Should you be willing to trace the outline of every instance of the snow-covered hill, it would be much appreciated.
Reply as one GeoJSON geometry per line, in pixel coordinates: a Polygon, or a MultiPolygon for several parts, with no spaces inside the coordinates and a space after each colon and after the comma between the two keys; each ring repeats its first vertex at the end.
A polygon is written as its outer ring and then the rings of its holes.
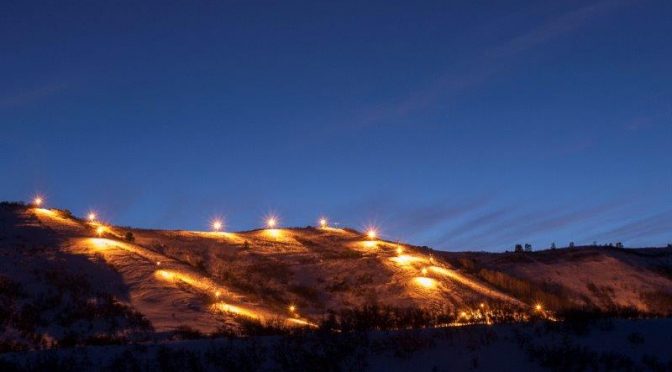
{"type": "Polygon", "coordinates": [[[609,247],[586,246],[580,247],[520,253],[502,253],[498,254],[465,252],[459,253],[441,253],[442,258],[479,279],[525,301],[537,300],[556,310],[591,309],[602,311],[632,311],[660,315],[668,315],[672,313],[672,248],[660,248],[628,249],[609,247]]]}
{"type": "Polygon", "coordinates": [[[666,302],[672,291],[672,281],[669,274],[671,251],[665,249],[634,251],[559,250],[530,254],[483,254],[475,253],[443,254],[407,244],[369,238],[355,230],[330,228],[285,228],[256,230],[236,233],[150,230],[111,226],[76,218],[67,211],[27,207],[5,203],[0,209],[0,298],[10,310],[2,336],[3,340],[32,337],[28,345],[59,343],[69,335],[75,345],[80,338],[115,337],[121,341],[182,328],[208,333],[223,329],[233,329],[248,321],[286,326],[317,326],[327,315],[374,304],[381,307],[422,309],[428,313],[448,315],[446,322],[463,323],[491,323],[503,319],[527,320],[530,316],[553,318],[555,311],[589,304],[604,309],[615,306],[653,313],[672,311],[672,305],[666,302]],[[20,325],[30,321],[30,316],[39,318],[38,326],[23,334],[20,325]],[[38,301],[45,293],[66,294],[46,304],[38,301]],[[81,313],[71,309],[85,305],[94,308],[81,313]],[[69,319],[60,320],[67,309],[69,319]],[[65,309],[58,311],[50,309],[51,305],[65,309]]]}

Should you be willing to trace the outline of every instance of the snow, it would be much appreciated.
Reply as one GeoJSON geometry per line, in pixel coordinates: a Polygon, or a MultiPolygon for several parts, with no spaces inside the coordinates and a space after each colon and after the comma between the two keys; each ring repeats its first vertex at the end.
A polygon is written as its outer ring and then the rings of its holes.
{"type": "Polygon", "coordinates": [[[587,369],[608,370],[618,369],[613,363],[621,363],[621,369],[650,370],[652,359],[662,370],[672,368],[672,319],[653,319],[649,320],[602,320],[579,332],[563,326],[557,327],[545,323],[507,324],[491,326],[471,326],[345,335],[333,335],[329,338],[308,335],[297,337],[273,336],[238,339],[221,339],[166,342],[155,344],[91,347],[27,353],[8,353],[0,356],[0,362],[13,363],[27,369],[50,356],[73,368],[91,367],[92,360],[96,369],[112,369],[121,362],[134,363],[150,370],[165,367],[165,363],[190,363],[212,371],[221,370],[223,361],[230,368],[236,369],[236,363],[247,361],[254,370],[265,371],[298,369],[314,370],[319,369],[356,369],[376,371],[541,371],[549,369],[574,370],[587,369]],[[214,351],[222,360],[212,361],[214,351]]]}
{"type": "MultiPolygon", "coordinates": [[[[289,324],[317,324],[327,311],[354,308],[373,303],[398,307],[421,307],[426,309],[457,313],[471,309],[479,303],[489,306],[505,305],[506,311],[530,312],[529,305],[497,289],[450,262],[411,245],[370,239],[354,231],[330,228],[283,228],[233,232],[165,231],[107,226],[107,232],[99,238],[94,232],[98,224],[79,220],[62,211],[36,208],[0,209],[0,274],[22,283],[36,296],[47,289],[35,285],[33,274],[48,267],[85,275],[97,291],[108,293],[143,314],[159,333],[186,326],[209,334],[224,325],[235,325],[239,315],[266,320],[283,319],[289,324]],[[134,235],[134,241],[123,240],[128,231],[134,235]],[[291,304],[297,311],[288,311],[291,304]]],[[[671,265],[672,253],[665,250],[645,250],[635,253],[625,250],[602,250],[592,251],[559,250],[523,255],[484,255],[465,253],[460,255],[476,258],[485,267],[496,269],[533,283],[553,283],[564,287],[578,305],[588,300],[605,307],[611,304],[647,311],[655,310],[641,298],[643,293],[672,292],[672,279],[656,270],[657,265],[671,265]]],[[[473,362],[465,351],[452,354],[456,364],[464,367],[473,362]]],[[[510,344],[506,341],[498,352],[509,352],[510,344]]],[[[435,342],[447,348],[444,339],[435,342]]],[[[423,358],[418,363],[431,368],[423,358]]]]}
{"type": "Polygon", "coordinates": [[[672,268],[672,250],[663,248],[653,250],[649,249],[634,250],[630,249],[598,248],[591,247],[537,252],[529,254],[508,254],[502,255],[490,254],[474,255],[481,265],[539,285],[552,284],[566,289],[572,301],[579,305],[593,305],[605,310],[615,306],[625,308],[631,308],[646,312],[655,312],[660,309],[653,308],[643,297],[647,294],[665,293],[672,297],[672,277],[664,274],[661,268],[672,268]]]}

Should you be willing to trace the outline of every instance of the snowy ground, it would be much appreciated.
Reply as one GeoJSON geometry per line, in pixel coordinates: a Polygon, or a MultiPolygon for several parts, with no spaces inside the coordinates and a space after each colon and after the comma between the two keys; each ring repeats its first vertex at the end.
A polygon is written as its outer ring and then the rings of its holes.
{"type": "Polygon", "coordinates": [[[443,329],[384,332],[354,335],[317,335],[260,337],[243,339],[223,339],[182,341],[162,344],[94,347],[27,353],[16,353],[0,356],[0,368],[59,368],[66,365],[72,369],[121,370],[136,368],[140,370],[160,369],[165,370],[347,370],[355,369],[378,371],[469,371],[606,370],[670,370],[672,364],[672,319],[653,320],[603,320],[591,322],[587,327],[548,323],[454,327],[443,329]]]}

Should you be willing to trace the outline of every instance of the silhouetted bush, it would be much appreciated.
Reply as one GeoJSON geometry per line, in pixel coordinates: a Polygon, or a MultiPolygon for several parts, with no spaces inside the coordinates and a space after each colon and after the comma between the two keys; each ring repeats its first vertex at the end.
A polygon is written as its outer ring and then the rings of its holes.
{"type": "Polygon", "coordinates": [[[203,333],[197,330],[186,325],[179,325],[172,333],[175,338],[184,340],[205,338],[205,335],[203,333]]]}
{"type": "Polygon", "coordinates": [[[413,307],[407,308],[397,308],[373,304],[353,309],[344,309],[338,312],[331,312],[324,320],[321,329],[336,329],[343,332],[399,329],[432,327],[456,321],[455,315],[451,313],[439,313],[413,307]]]}
{"type": "Polygon", "coordinates": [[[294,332],[298,332],[303,331],[299,328],[289,328],[282,319],[270,319],[262,323],[258,321],[240,317],[238,321],[243,335],[254,336],[288,335],[294,332]]]}
{"type": "Polygon", "coordinates": [[[129,231],[130,232],[126,232],[125,236],[125,240],[132,243],[133,242],[135,241],[135,237],[133,233],[129,231]]]}

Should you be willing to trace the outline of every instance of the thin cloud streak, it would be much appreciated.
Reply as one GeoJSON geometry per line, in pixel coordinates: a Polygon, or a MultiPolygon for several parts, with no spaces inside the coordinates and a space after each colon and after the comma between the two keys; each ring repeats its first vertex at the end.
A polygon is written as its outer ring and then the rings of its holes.
{"type": "Polygon", "coordinates": [[[451,69],[445,72],[438,78],[423,88],[410,93],[404,98],[397,102],[379,105],[370,109],[354,122],[363,127],[373,125],[386,120],[406,116],[412,112],[420,110],[432,105],[439,100],[446,100],[462,94],[469,89],[483,84],[495,75],[517,63],[523,53],[529,50],[536,48],[557,38],[576,31],[598,16],[624,5],[629,1],[601,1],[556,17],[523,34],[514,37],[494,47],[484,50],[480,56],[469,62],[466,70],[458,71],[451,69]]]}
{"type": "MultiPolygon", "coordinates": [[[[487,249],[498,248],[529,240],[539,233],[550,232],[588,221],[612,211],[622,206],[622,203],[612,202],[590,207],[558,214],[556,209],[530,212],[500,221],[494,224],[485,225],[479,230],[475,225],[472,234],[457,240],[448,239],[443,244],[452,248],[463,249],[462,247],[487,249]]],[[[492,221],[498,221],[494,217],[492,221]]]]}
{"type": "Polygon", "coordinates": [[[672,210],[668,210],[654,215],[643,218],[624,224],[617,228],[597,234],[591,237],[594,240],[600,240],[627,241],[632,240],[646,236],[651,236],[672,230],[672,210]]]}
{"type": "Polygon", "coordinates": [[[423,229],[428,230],[433,228],[449,220],[476,210],[481,208],[488,203],[489,198],[480,198],[473,200],[456,204],[444,203],[438,203],[427,206],[417,207],[411,208],[397,212],[397,218],[404,227],[415,230],[423,229]]]}
{"type": "Polygon", "coordinates": [[[362,224],[378,224],[384,233],[393,231],[398,232],[406,239],[429,233],[438,226],[445,224],[454,219],[467,215],[488,205],[491,200],[491,196],[483,196],[463,201],[439,201],[422,205],[403,205],[388,197],[382,196],[377,196],[351,204],[348,208],[338,211],[337,215],[359,215],[368,218],[362,224]]]}
{"type": "Polygon", "coordinates": [[[478,216],[469,220],[450,230],[434,241],[435,244],[441,244],[446,242],[455,241],[457,237],[468,235],[481,229],[482,227],[500,220],[506,215],[508,209],[501,208],[478,216]]]}
{"type": "Polygon", "coordinates": [[[526,33],[513,38],[502,44],[489,50],[486,54],[495,59],[511,57],[550,41],[563,35],[574,32],[585,25],[592,19],[609,11],[625,4],[627,1],[615,1],[607,0],[585,6],[554,18],[542,24],[538,27],[526,33]]]}

